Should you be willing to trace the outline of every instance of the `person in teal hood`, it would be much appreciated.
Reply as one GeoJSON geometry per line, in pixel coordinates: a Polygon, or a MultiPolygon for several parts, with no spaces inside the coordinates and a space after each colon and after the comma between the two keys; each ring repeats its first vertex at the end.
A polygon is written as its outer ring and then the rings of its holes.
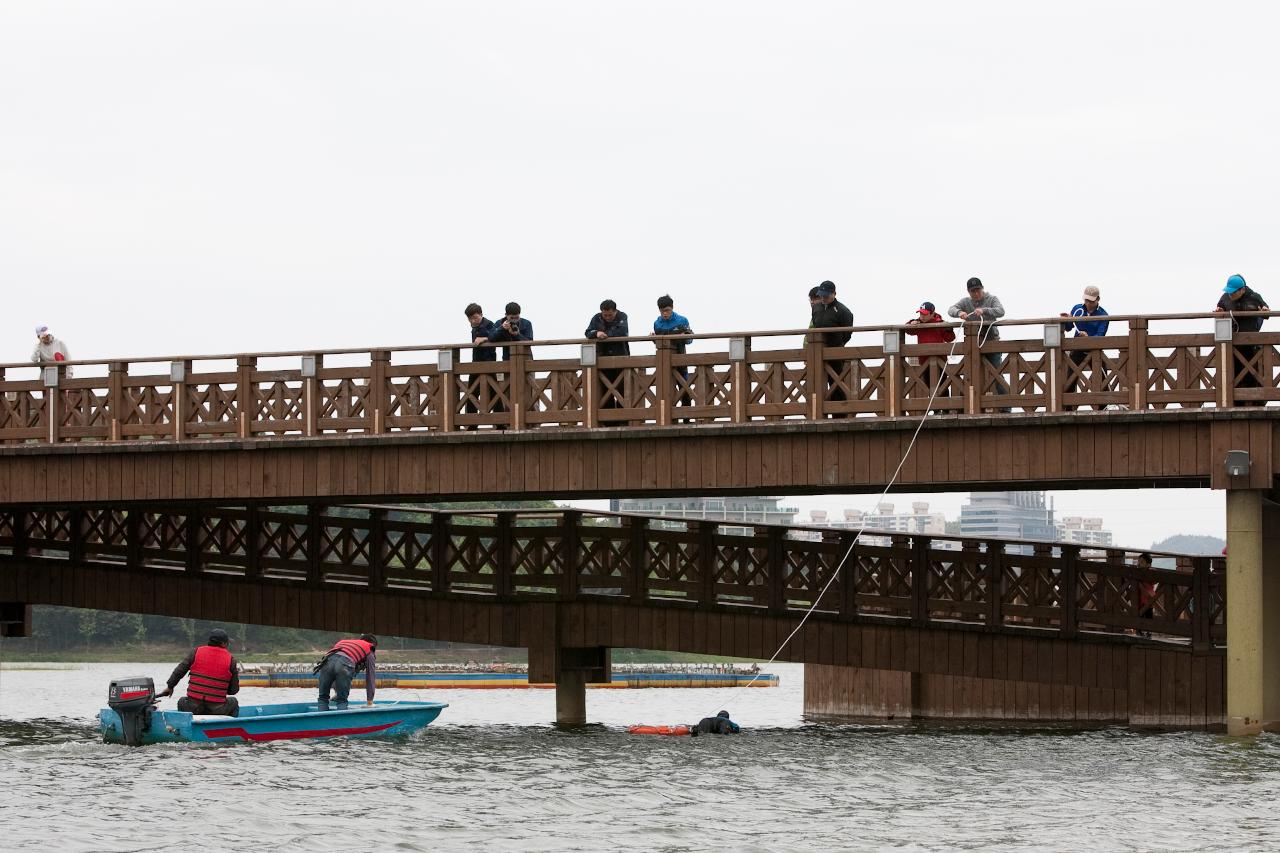
{"type": "MultiPolygon", "coordinates": [[[[1264,311],[1270,310],[1264,297],[1249,288],[1243,276],[1236,274],[1228,278],[1215,310],[1231,314],[1233,333],[1255,333],[1261,330],[1265,317],[1259,316],[1236,317],[1236,312],[1264,311]]],[[[1261,388],[1259,373],[1262,369],[1261,365],[1254,365],[1261,347],[1256,344],[1234,344],[1235,386],[1237,390],[1261,388]]],[[[1237,405],[1264,405],[1263,399],[1237,401],[1237,405]]]]}

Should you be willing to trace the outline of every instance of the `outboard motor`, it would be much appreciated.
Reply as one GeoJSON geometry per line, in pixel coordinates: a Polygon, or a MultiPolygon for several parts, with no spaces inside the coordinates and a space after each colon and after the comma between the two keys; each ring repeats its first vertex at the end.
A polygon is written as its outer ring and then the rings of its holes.
{"type": "Polygon", "coordinates": [[[155,709],[155,692],[153,679],[149,677],[133,677],[113,680],[109,686],[108,706],[120,715],[122,726],[122,740],[127,745],[135,746],[142,744],[142,735],[151,725],[152,713],[155,709]]]}

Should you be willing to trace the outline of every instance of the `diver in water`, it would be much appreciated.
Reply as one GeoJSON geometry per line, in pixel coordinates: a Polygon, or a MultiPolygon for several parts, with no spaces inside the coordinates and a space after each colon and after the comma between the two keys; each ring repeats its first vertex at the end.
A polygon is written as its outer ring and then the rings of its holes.
{"type": "Polygon", "coordinates": [[[694,726],[690,726],[690,736],[696,736],[703,734],[736,734],[741,732],[740,726],[732,721],[727,710],[722,710],[714,717],[704,718],[694,726]]]}

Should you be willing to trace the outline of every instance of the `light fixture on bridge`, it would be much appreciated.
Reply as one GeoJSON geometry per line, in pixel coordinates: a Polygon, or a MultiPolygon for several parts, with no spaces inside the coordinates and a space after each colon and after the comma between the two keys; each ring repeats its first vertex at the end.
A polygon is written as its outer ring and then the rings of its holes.
{"type": "Polygon", "coordinates": [[[42,375],[43,385],[47,388],[57,388],[59,384],[59,369],[53,365],[42,369],[42,375]]]}
{"type": "Polygon", "coordinates": [[[438,371],[444,373],[452,372],[454,369],[453,350],[445,349],[438,351],[438,371]]]}
{"type": "Polygon", "coordinates": [[[1062,344],[1062,327],[1060,323],[1050,323],[1043,326],[1043,345],[1047,348],[1060,348],[1062,344]]]}
{"type": "Polygon", "coordinates": [[[581,367],[594,367],[597,363],[597,352],[595,344],[589,343],[581,345],[580,361],[581,367]]]}
{"type": "Polygon", "coordinates": [[[186,370],[185,369],[185,362],[181,361],[174,361],[170,363],[169,377],[172,383],[181,383],[185,381],[186,370]]]}
{"type": "Polygon", "coordinates": [[[883,334],[883,352],[887,355],[896,355],[901,352],[902,340],[900,331],[895,329],[885,330],[883,334]]]}
{"type": "Polygon", "coordinates": [[[729,360],[732,362],[740,362],[746,360],[746,339],[741,337],[736,337],[729,340],[729,360]]]}
{"type": "Polygon", "coordinates": [[[301,355],[300,372],[301,377],[306,378],[315,378],[317,370],[317,357],[314,355],[301,355]]]}
{"type": "Polygon", "coordinates": [[[1214,339],[1215,343],[1224,343],[1231,342],[1233,338],[1233,322],[1231,317],[1223,317],[1214,319],[1214,339]]]}
{"type": "Polygon", "coordinates": [[[1226,472],[1229,477],[1243,477],[1249,474],[1251,466],[1251,460],[1249,452],[1244,450],[1231,450],[1226,453],[1225,464],[1226,472]]]}

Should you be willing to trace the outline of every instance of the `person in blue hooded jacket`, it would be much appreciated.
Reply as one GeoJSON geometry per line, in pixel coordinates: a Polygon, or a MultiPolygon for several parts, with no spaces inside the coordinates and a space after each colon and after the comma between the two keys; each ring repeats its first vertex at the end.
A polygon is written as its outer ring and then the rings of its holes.
{"type": "MultiPolygon", "coordinates": [[[[1107,336],[1110,322],[1104,319],[1088,319],[1108,316],[1106,311],[1100,304],[1100,289],[1096,286],[1090,285],[1084,289],[1082,302],[1074,306],[1069,314],[1064,313],[1060,316],[1072,318],[1062,324],[1064,333],[1074,331],[1073,337],[1089,337],[1094,338],[1107,336]]],[[[1083,350],[1069,350],[1069,358],[1076,368],[1064,389],[1067,393],[1075,392],[1084,373],[1083,366],[1088,360],[1091,351],[1083,350]]],[[[1099,383],[1094,390],[1102,390],[1106,384],[1107,375],[1105,367],[1100,360],[1096,369],[1099,383]]],[[[1065,409],[1074,410],[1075,406],[1067,405],[1065,409]]],[[[1096,407],[1104,410],[1105,405],[1096,407]]]]}
{"type": "MultiPolygon", "coordinates": [[[[1243,276],[1236,274],[1229,277],[1216,307],[1215,312],[1228,312],[1232,314],[1233,331],[1239,333],[1255,333],[1261,330],[1265,318],[1260,316],[1236,317],[1234,312],[1257,311],[1270,311],[1265,298],[1248,287],[1243,276]]],[[[1257,357],[1260,347],[1256,344],[1236,344],[1234,348],[1235,384],[1236,389],[1261,387],[1258,373],[1249,367],[1257,357]]],[[[1240,405],[1263,405],[1263,400],[1243,401],[1240,405]]]]}
{"type": "MultiPolygon", "coordinates": [[[[657,303],[660,315],[653,321],[653,336],[673,336],[671,345],[675,354],[682,355],[686,353],[690,338],[678,336],[694,334],[687,318],[674,311],[674,302],[671,296],[665,295],[658,298],[657,303]]],[[[688,367],[678,365],[675,369],[681,378],[677,405],[693,405],[688,389],[688,367]]]]}

